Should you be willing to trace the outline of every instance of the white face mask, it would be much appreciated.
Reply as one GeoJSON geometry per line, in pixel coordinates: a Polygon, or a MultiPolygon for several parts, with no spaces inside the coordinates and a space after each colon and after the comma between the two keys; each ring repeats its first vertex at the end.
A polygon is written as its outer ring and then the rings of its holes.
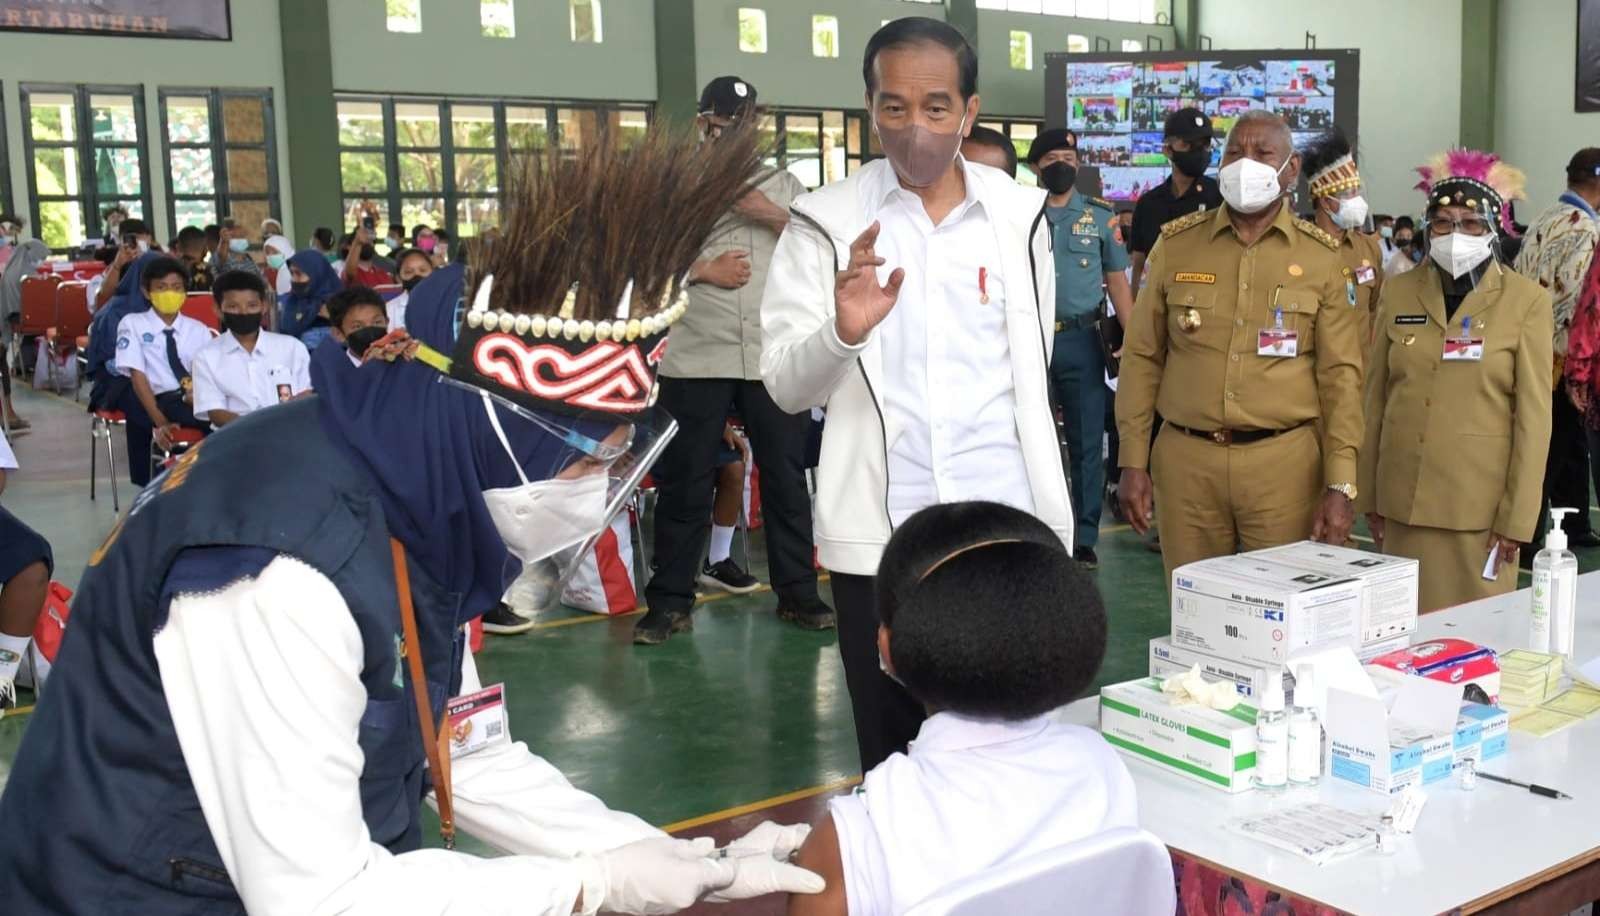
{"type": "Polygon", "coordinates": [[[140,254],[147,253],[150,249],[150,243],[143,239],[138,239],[136,243],[137,249],[140,254]]]}
{"type": "Polygon", "coordinates": [[[1363,197],[1358,196],[1339,200],[1339,209],[1331,215],[1333,220],[1340,228],[1348,230],[1356,228],[1364,223],[1368,213],[1368,204],[1363,197]]]}
{"type": "Polygon", "coordinates": [[[1270,166],[1250,158],[1244,158],[1235,161],[1222,168],[1218,174],[1220,193],[1231,209],[1246,214],[1259,212],[1269,205],[1281,195],[1282,189],[1279,182],[1279,176],[1288,164],[1288,159],[1276,171],[1270,166]]]}
{"type": "Polygon", "coordinates": [[[1379,228],[1379,233],[1382,238],[1387,239],[1392,239],[1393,233],[1392,226],[1385,225],[1379,228]]]}
{"type": "Polygon", "coordinates": [[[518,486],[481,491],[490,516],[508,551],[525,564],[534,563],[581,543],[604,526],[608,487],[608,475],[599,473],[575,479],[551,479],[529,482],[511,449],[489,398],[484,396],[485,409],[496,432],[522,483],[518,486]]]}
{"type": "Polygon", "coordinates": [[[1472,270],[1492,255],[1492,233],[1476,236],[1453,232],[1445,236],[1430,238],[1428,247],[1430,258],[1454,278],[1458,278],[1472,270]]]}

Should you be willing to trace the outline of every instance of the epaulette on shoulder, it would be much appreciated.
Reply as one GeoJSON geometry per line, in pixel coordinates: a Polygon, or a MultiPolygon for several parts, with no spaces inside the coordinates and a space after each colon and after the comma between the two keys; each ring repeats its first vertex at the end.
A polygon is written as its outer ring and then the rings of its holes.
{"type": "Polygon", "coordinates": [[[1100,207],[1109,211],[1115,212],[1115,206],[1109,201],[1100,197],[1089,197],[1090,204],[1100,207]]]}
{"type": "Polygon", "coordinates": [[[1298,230],[1316,240],[1331,250],[1338,251],[1339,241],[1311,222],[1296,217],[1293,222],[1298,230]]]}
{"type": "Polygon", "coordinates": [[[1214,215],[1214,211],[1206,210],[1201,210],[1167,222],[1161,228],[1160,233],[1163,238],[1168,238],[1205,222],[1214,215]]]}

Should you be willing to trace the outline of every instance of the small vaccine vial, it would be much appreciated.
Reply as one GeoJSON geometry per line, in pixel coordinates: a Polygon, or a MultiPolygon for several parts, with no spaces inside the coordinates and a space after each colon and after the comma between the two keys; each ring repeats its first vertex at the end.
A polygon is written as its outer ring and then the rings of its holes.
{"type": "Polygon", "coordinates": [[[1394,855],[1397,851],[1398,840],[1393,817],[1388,814],[1384,814],[1381,818],[1377,833],[1377,850],[1382,855],[1394,855]]]}
{"type": "Polygon", "coordinates": [[[1475,758],[1468,757],[1458,766],[1458,787],[1464,791],[1471,791],[1475,790],[1477,779],[1475,758]]]}

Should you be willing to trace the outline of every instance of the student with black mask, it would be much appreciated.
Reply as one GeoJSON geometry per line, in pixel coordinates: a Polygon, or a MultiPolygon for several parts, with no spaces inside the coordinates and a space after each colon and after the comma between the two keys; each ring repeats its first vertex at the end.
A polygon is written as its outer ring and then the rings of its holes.
{"type": "Polygon", "coordinates": [[[261,277],[242,271],[227,271],[218,277],[211,290],[225,332],[202,347],[193,360],[193,409],[196,417],[208,419],[218,429],[251,412],[285,401],[310,389],[310,352],[294,337],[263,330],[261,324],[271,295],[261,277]]]}
{"type": "Polygon", "coordinates": [[[406,249],[397,253],[395,259],[397,279],[404,290],[401,294],[389,300],[386,307],[389,327],[394,330],[405,326],[405,314],[411,291],[434,271],[434,267],[430,254],[418,249],[406,249]]]}

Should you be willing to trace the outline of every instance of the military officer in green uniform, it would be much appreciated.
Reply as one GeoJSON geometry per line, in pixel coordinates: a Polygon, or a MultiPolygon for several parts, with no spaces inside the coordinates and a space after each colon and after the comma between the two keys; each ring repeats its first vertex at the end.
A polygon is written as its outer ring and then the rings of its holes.
{"type": "Polygon", "coordinates": [[[1106,412],[1105,362],[1097,328],[1105,296],[1109,294],[1118,319],[1125,322],[1134,305],[1125,271],[1129,262],[1115,208],[1107,201],[1074,192],[1078,161],[1076,134],[1063,128],[1040,132],[1029,148],[1028,161],[1048,193],[1046,215],[1051,226],[1056,276],[1055,335],[1050,375],[1054,395],[1062,414],[1069,456],[1070,490],[1076,519],[1074,556],[1091,569],[1097,565],[1096,547],[1104,490],[1104,467],[1102,443],[1106,412]]]}

